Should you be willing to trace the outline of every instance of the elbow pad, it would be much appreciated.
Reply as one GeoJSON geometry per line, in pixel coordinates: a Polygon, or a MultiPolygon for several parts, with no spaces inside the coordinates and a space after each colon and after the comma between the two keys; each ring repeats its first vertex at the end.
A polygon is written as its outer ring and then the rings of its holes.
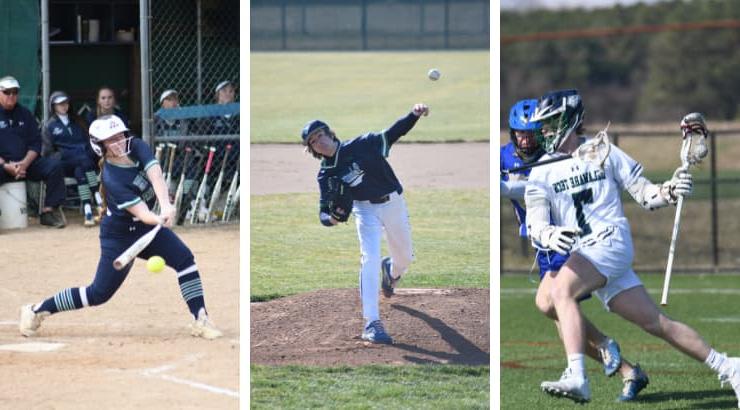
{"type": "Polygon", "coordinates": [[[641,205],[644,209],[651,210],[659,209],[668,205],[671,203],[675,203],[669,193],[669,187],[664,184],[661,186],[654,184],[642,176],[637,179],[637,181],[626,189],[636,202],[641,205]]]}
{"type": "Polygon", "coordinates": [[[331,227],[334,226],[331,222],[331,215],[327,213],[321,211],[319,215],[321,224],[327,227],[331,227]]]}

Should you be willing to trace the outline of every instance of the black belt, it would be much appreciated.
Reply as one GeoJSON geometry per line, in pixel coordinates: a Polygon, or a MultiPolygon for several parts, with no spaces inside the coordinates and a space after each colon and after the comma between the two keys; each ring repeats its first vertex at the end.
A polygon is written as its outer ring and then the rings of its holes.
{"type": "Polygon", "coordinates": [[[371,199],[368,201],[372,204],[382,204],[388,202],[390,199],[390,194],[387,194],[383,196],[377,198],[371,199]]]}

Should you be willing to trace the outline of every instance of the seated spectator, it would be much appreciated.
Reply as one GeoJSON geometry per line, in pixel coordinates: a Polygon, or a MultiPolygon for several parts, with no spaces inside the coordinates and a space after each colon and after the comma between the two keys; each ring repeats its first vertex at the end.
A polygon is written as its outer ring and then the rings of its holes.
{"type": "Polygon", "coordinates": [[[42,141],[37,121],[28,109],[18,104],[19,82],[13,77],[7,76],[0,79],[0,168],[0,185],[9,182],[27,179],[33,181],[43,181],[46,185],[46,192],[45,199],[40,217],[40,224],[57,228],[63,228],[65,224],[62,217],[53,211],[63,203],[65,196],[65,190],[63,170],[60,162],[56,159],[41,157],[42,141]]]}
{"type": "Polygon", "coordinates": [[[94,112],[88,112],[85,119],[87,124],[91,124],[96,119],[101,116],[114,114],[120,118],[129,129],[129,120],[116,106],[116,100],[114,90],[108,86],[103,86],[98,89],[96,100],[96,107],[94,112]]]}
{"type": "MultiPolygon", "coordinates": [[[[239,135],[239,115],[223,115],[225,116],[212,117],[210,121],[210,126],[207,132],[209,134],[217,135],[232,134],[239,135]]],[[[230,81],[226,80],[218,84],[215,88],[215,100],[216,104],[229,104],[235,102],[235,85],[230,81]]]]}
{"type": "Polygon", "coordinates": [[[77,188],[84,211],[84,226],[95,226],[95,218],[93,214],[92,201],[95,197],[97,217],[101,218],[102,204],[102,199],[98,191],[99,180],[95,158],[89,144],[88,126],[72,111],[69,96],[61,91],[56,91],[50,95],[51,116],[42,130],[43,144],[42,156],[55,158],[61,162],[66,177],[73,177],[77,182],[77,188]]]}
{"type": "MultiPolygon", "coordinates": [[[[165,120],[155,113],[154,118],[154,136],[183,136],[188,134],[188,129],[189,123],[187,119],[183,119],[165,120]]],[[[159,99],[160,104],[162,109],[166,109],[179,108],[180,104],[178,91],[170,88],[162,93],[159,99]]]]}

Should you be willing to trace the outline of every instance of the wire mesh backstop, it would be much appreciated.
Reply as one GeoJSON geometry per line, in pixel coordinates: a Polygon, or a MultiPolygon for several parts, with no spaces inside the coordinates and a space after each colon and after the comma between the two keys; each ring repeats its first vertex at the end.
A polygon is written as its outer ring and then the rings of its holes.
{"type": "Polygon", "coordinates": [[[149,45],[151,90],[145,90],[150,97],[153,147],[158,155],[175,202],[180,205],[180,223],[218,222],[237,219],[240,139],[239,90],[239,0],[157,0],[150,2],[150,28],[149,45]]]}

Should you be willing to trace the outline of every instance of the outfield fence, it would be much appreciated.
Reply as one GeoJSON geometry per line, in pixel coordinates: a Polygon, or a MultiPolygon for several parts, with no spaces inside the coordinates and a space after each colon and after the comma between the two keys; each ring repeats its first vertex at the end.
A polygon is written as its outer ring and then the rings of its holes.
{"type": "MultiPolygon", "coordinates": [[[[694,273],[739,272],[740,268],[740,213],[740,166],[736,159],[740,152],[740,129],[725,129],[710,133],[708,144],[711,153],[699,166],[690,168],[694,179],[694,193],[684,201],[679,236],[674,263],[674,272],[694,273]]],[[[635,250],[634,268],[639,273],[664,273],[675,215],[675,206],[653,211],[646,211],[627,194],[623,192],[622,198],[625,213],[630,222],[635,250]]],[[[656,183],[669,179],[679,164],[680,139],[674,129],[663,131],[631,131],[609,132],[613,143],[621,147],[631,156],[643,164],[645,177],[656,183]]],[[[526,240],[517,238],[517,224],[509,201],[502,198],[500,211],[501,263],[501,273],[527,273],[532,269],[535,251],[526,240]]]]}
{"type": "Polygon", "coordinates": [[[239,0],[149,0],[149,42],[142,41],[142,47],[147,47],[149,58],[150,88],[144,91],[144,98],[152,107],[148,115],[152,144],[160,153],[160,159],[172,193],[176,193],[182,178],[183,186],[181,221],[210,222],[238,220],[238,212],[228,200],[229,187],[238,185],[240,134],[240,123],[238,95],[239,83],[239,0]],[[179,100],[179,108],[163,107],[161,99],[175,89],[179,100]],[[234,89],[234,100],[219,100],[217,88],[224,89],[229,87],[234,89]],[[199,197],[197,192],[207,170],[211,172],[197,206],[194,201],[199,197]],[[220,195],[216,191],[219,174],[223,174],[220,195]]]}
{"type": "Polygon", "coordinates": [[[490,2],[486,0],[252,0],[250,9],[251,41],[252,50],[371,50],[394,49],[488,49],[490,33],[490,2]]]}

